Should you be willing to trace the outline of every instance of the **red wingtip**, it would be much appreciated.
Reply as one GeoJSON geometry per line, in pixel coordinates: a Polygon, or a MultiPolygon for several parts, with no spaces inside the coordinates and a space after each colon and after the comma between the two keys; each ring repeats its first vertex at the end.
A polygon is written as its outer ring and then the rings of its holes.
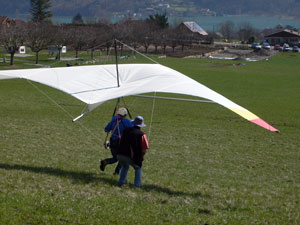
{"type": "Polygon", "coordinates": [[[279,130],[273,127],[267,123],[263,120],[259,118],[255,119],[250,121],[268,130],[278,133],[280,132],[279,130]]]}

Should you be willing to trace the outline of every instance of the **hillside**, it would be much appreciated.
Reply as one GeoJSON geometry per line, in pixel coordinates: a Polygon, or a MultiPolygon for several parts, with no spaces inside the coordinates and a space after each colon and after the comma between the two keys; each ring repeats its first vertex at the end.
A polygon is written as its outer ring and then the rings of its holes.
{"type": "MultiPolygon", "coordinates": [[[[107,18],[113,16],[119,17],[128,16],[140,18],[146,17],[150,14],[161,13],[167,12],[168,16],[192,16],[215,15],[278,15],[288,17],[296,17],[300,18],[300,0],[288,0],[284,1],[276,0],[228,0],[224,1],[214,0],[146,0],[142,1],[136,0],[58,0],[52,0],[52,11],[55,16],[73,16],[79,12],[80,13],[85,16],[96,16],[102,18],[107,18]]],[[[6,15],[18,17],[25,17],[29,14],[30,0],[12,0],[8,1],[0,0],[1,7],[0,11],[0,15],[6,15]]]]}

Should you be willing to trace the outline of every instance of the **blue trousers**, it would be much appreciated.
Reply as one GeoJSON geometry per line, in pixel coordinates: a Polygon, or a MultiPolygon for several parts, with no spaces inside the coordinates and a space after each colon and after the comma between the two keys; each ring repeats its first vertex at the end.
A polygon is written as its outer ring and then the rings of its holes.
{"type": "Polygon", "coordinates": [[[141,186],[142,168],[135,164],[129,157],[118,155],[117,158],[119,161],[121,165],[121,169],[119,182],[118,185],[121,186],[127,182],[127,175],[129,168],[130,165],[134,168],[135,172],[134,186],[139,187],[141,186]]]}

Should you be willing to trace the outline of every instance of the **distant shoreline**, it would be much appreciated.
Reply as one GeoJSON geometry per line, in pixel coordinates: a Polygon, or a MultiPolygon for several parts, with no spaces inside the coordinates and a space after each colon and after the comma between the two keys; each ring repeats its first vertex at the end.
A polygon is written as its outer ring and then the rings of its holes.
{"type": "MultiPolygon", "coordinates": [[[[184,21],[196,21],[200,26],[206,30],[214,31],[217,30],[218,25],[227,21],[233,21],[237,25],[241,23],[246,23],[244,22],[250,23],[253,27],[257,29],[261,29],[272,28],[278,25],[282,25],[285,26],[289,25],[294,27],[300,30],[300,18],[293,16],[254,16],[243,14],[245,15],[225,15],[215,16],[181,17],[169,17],[169,23],[173,25],[177,25],[184,21]]],[[[54,15],[51,21],[55,24],[64,23],[71,23],[73,16],[59,16],[54,15]]],[[[20,14],[16,15],[6,15],[13,18],[19,18],[28,21],[30,17],[29,14],[20,14]]],[[[110,19],[110,23],[115,23],[124,18],[119,17],[115,17],[111,16],[110,19]]],[[[85,21],[96,21],[99,19],[96,17],[87,17],[83,16],[85,21]]],[[[144,18],[132,18],[135,19],[146,19],[144,18]]]]}
{"type": "Polygon", "coordinates": [[[286,21],[293,20],[300,20],[300,17],[292,16],[281,16],[280,19],[283,20],[288,20],[286,21]]]}

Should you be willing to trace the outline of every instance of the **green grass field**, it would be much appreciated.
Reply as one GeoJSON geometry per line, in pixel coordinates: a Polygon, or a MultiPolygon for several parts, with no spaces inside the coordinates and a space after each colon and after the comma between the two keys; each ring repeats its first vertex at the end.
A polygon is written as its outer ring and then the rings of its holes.
{"type": "MultiPolygon", "coordinates": [[[[133,115],[143,115],[148,126],[144,130],[150,137],[150,149],[147,154],[143,166],[142,189],[133,188],[133,169],[129,170],[128,185],[121,188],[117,187],[118,176],[113,176],[114,166],[108,166],[104,172],[99,171],[99,160],[110,156],[109,151],[104,149],[103,144],[105,138],[104,127],[111,117],[115,101],[109,101],[76,123],[72,123],[72,119],[79,115],[86,105],[61,92],[36,83],[38,90],[25,80],[0,80],[0,224],[165,224],[290,224],[300,224],[300,156],[299,152],[300,116],[300,54],[290,53],[282,53],[268,61],[254,62],[246,62],[246,66],[235,66],[236,61],[228,61],[201,59],[157,59],[160,63],[186,74],[251,111],[281,131],[280,134],[273,133],[249,122],[221,106],[214,104],[155,100],[153,121],[149,130],[153,100],[133,97],[125,98],[133,115]],[[40,90],[58,103],[59,107],[38,91],[40,90]],[[58,107],[62,108],[70,114],[67,114],[58,107]]],[[[35,67],[31,65],[24,65],[24,61],[16,61],[16,65],[11,67],[2,63],[0,69],[35,67]]],[[[41,63],[52,64],[45,53],[41,63]]],[[[141,62],[138,58],[127,62],[141,62]]],[[[65,62],[56,65],[64,66],[65,62]]]]}

